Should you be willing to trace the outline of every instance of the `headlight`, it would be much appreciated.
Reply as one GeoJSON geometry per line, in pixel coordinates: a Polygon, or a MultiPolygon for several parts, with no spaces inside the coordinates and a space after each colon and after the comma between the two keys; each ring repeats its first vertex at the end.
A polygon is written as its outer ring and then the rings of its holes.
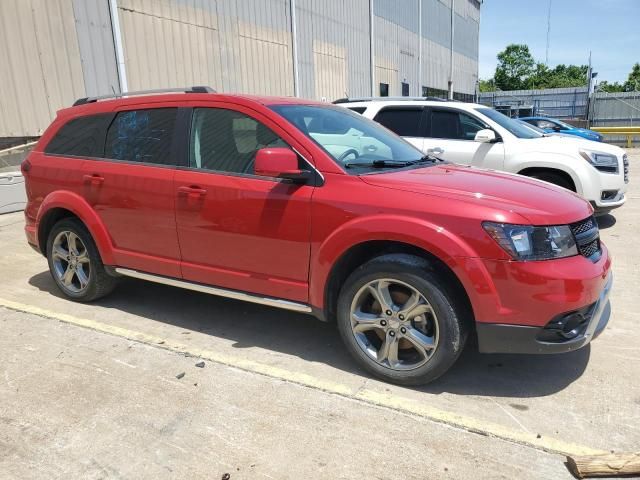
{"type": "Polygon", "coordinates": [[[517,260],[543,260],[573,256],[578,254],[577,248],[574,237],[569,227],[565,225],[557,226],[540,227],[521,225],[502,224],[490,222],[483,222],[483,229],[513,258],[517,260]]]}
{"type": "Polygon", "coordinates": [[[580,155],[597,169],[604,172],[611,173],[618,173],[618,158],[614,155],[600,152],[581,150],[580,155]]]}

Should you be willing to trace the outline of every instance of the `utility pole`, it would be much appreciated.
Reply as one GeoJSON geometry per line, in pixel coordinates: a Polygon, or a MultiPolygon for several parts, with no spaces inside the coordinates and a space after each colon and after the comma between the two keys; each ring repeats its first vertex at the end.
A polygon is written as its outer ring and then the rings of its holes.
{"type": "Polygon", "coordinates": [[[549,62],[549,51],[550,41],[551,19],[551,10],[552,0],[549,0],[548,12],[547,23],[546,49],[545,61],[545,65],[548,66],[549,62]]]}
{"type": "Polygon", "coordinates": [[[448,99],[453,101],[453,94],[454,90],[453,86],[454,64],[454,44],[455,6],[455,0],[451,0],[451,28],[450,51],[450,66],[448,86],[448,99]]]}

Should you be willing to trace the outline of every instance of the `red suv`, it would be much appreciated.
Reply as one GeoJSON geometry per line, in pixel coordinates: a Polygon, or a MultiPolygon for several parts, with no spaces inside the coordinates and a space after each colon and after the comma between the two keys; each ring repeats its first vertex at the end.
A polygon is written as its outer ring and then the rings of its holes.
{"type": "Polygon", "coordinates": [[[449,164],[424,154],[385,128],[340,106],[298,99],[216,94],[206,87],[195,87],[172,94],[128,93],[126,98],[84,98],[60,112],[23,165],[29,201],[25,212],[27,242],[47,257],[53,278],[63,294],[76,301],[92,301],[109,293],[122,275],[305,313],[335,322],[349,351],[364,368],[383,379],[400,384],[428,383],[451,368],[471,334],[476,335],[481,352],[541,353],[570,351],[585,345],[605,327],[610,313],[608,296],[612,281],[609,255],[599,236],[589,203],[564,189],[525,177],[449,164]]]}

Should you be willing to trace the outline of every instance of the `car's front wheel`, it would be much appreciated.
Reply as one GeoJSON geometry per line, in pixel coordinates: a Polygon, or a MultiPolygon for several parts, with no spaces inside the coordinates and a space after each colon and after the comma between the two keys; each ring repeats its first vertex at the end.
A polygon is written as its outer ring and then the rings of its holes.
{"type": "Polygon", "coordinates": [[[448,370],[460,355],[467,337],[467,326],[464,320],[464,310],[455,299],[447,279],[435,272],[424,259],[405,254],[391,254],[372,259],[352,273],[343,286],[338,301],[338,325],[342,338],[351,354],[365,369],[386,381],[406,385],[424,384],[433,381],[448,370]]]}
{"type": "Polygon", "coordinates": [[[97,248],[89,232],[82,222],[74,218],[67,218],[56,223],[50,232],[47,242],[47,257],[51,274],[58,287],[67,297],[79,301],[86,302],[95,300],[110,293],[116,285],[117,279],[111,276],[106,272],[97,248]]]}

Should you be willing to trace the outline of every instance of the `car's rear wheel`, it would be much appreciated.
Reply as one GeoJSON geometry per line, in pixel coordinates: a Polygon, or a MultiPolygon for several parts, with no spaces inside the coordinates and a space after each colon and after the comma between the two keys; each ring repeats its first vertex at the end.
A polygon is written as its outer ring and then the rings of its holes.
{"type": "Polygon", "coordinates": [[[452,290],[446,279],[432,270],[427,262],[420,258],[404,254],[391,254],[379,257],[365,264],[352,273],[343,286],[338,302],[338,325],[342,338],[351,354],[365,369],[384,380],[405,385],[425,384],[434,380],[447,371],[460,355],[467,337],[467,330],[461,305],[456,304],[452,290]]]}
{"type": "Polygon", "coordinates": [[[47,242],[47,257],[51,274],[59,289],[68,297],[75,300],[86,302],[95,300],[111,292],[116,285],[117,279],[109,275],[105,269],[94,241],[84,224],[75,218],[67,218],[56,223],[50,232],[47,242]]]}

